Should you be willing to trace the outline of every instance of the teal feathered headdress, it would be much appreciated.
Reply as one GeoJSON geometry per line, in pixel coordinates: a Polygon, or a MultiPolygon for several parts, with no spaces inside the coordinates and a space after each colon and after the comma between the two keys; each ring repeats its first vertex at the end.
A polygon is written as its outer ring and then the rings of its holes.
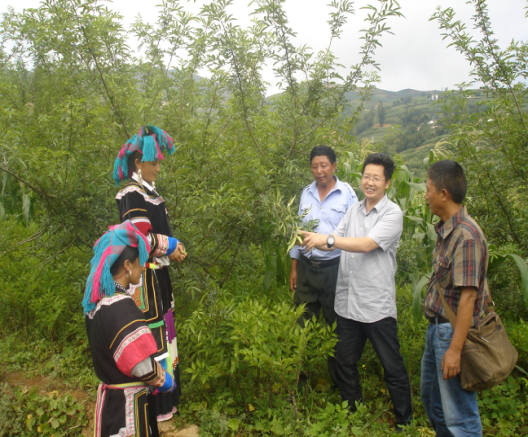
{"type": "Polygon", "coordinates": [[[131,154],[138,151],[143,155],[141,162],[147,161],[164,160],[163,151],[167,150],[169,155],[175,152],[174,143],[170,136],[163,130],[153,125],[146,125],[141,127],[137,135],[128,140],[122,147],[115,161],[113,175],[116,186],[122,181],[130,178],[133,172],[128,166],[128,159],[131,154]]]}
{"type": "Polygon", "coordinates": [[[105,296],[113,296],[115,292],[115,287],[114,280],[110,271],[111,267],[127,246],[138,248],[140,263],[143,267],[148,258],[150,250],[150,246],[145,236],[128,220],[118,225],[110,226],[108,231],[95,243],[94,249],[94,256],[91,261],[91,270],[88,278],[82,303],[84,308],[85,314],[95,309],[97,302],[105,296]]]}

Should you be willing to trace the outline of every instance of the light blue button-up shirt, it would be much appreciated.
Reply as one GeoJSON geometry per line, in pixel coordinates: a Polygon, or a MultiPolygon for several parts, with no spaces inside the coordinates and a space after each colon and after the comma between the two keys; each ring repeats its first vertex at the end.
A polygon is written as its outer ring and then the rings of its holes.
{"type": "MultiPolygon", "coordinates": [[[[306,223],[310,220],[319,220],[319,224],[313,231],[325,235],[331,234],[344,216],[349,207],[358,201],[356,194],[352,187],[347,183],[339,181],[335,175],[336,183],[334,188],[324,199],[321,203],[317,186],[315,181],[304,189],[300,200],[299,211],[300,216],[306,211],[308,211],[302,222],[306,223]]],[[[307,252],[305,248],[301,246],[296,246],[290,250],[290,257],[299,260],[301,256],[318,261],[329,260],[340,256],[341,251],[337,249],[333,251],[324,251],[314,248],[307,252]]]]}

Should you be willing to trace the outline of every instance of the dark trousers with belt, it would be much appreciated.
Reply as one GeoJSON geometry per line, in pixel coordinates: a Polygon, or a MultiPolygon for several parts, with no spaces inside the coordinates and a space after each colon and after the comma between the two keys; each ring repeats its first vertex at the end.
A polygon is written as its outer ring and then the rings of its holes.
{"type": "MultiPolygon", "coordinates": [[[[294,301],[295,305],[306,304],[305,312],[298,322],[301,326],[304,326],[304,321],[311,319],[314,314],[317,318],[321,310],[327,324],[331,326],[336,321],[336,314],[334,308],[335,294],[339,265],[339,258],[329,261],[318,262],[309,260],[301,256],[297,269],[297,287],[294,296],[294,301]]],[[[328,357],[328,371],[333,382],[336,383],[335,362],[335,357],[328,357]]]]}
{"type": "Polygon", "coordinates": [[[404,364],[403,358],[400,353],[400,346],[397,335],[397,324],[396,319],[389,317],[373,323],[364,323],[345,318],[337,315],[337,328],[338,342],[335,348],[337,381],[343,400],[347,400],[351,410],[355,411],[355,402],[362,402],[362,392],[357,364],[360,359],[367,339],[369,339],[384,368],[384,380],[394,405],[396,424],[408,424],[412,419],[412,408],[410,384],[408,374],[404,364]]]}

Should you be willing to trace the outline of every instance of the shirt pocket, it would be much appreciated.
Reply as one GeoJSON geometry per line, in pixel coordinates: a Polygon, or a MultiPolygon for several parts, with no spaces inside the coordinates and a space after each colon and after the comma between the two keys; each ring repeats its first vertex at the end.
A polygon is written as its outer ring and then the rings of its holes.
{"type": "Polygon", "coordinates": [[[445,256],[440,256],[434,260],[433,267],[434,271],[437,281],[441,288],[447,289],[451,288],[452,281],[451,280],[451,270],[452,258],[445,256]]]}
{"type": "Polygon", "coordinates": [[[338,225],[345,214],[347,210],[347,206],[345,205],[335,205],[331,207],[330,212],[330,220],[334,226],[338,225]]]}
{"type": "Polygon", "coordinates": [[[304,215],[303,220],[303,222],[306,222],[312,219],[313,213],[313,205],[311,204],[305,204],[301,206],[300,211],[301,215],[304,215]]]}

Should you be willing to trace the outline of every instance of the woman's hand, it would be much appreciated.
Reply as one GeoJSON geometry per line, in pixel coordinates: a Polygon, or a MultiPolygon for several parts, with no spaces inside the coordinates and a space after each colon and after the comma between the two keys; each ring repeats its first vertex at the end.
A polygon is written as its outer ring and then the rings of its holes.
{"type": "Polygon", "coordinates": [[[184,245],[180,242],[177,245],[176,249],[170,256],[169,254],[169,259],[176,262],[181,263],[187,256],[184,245]]]}

